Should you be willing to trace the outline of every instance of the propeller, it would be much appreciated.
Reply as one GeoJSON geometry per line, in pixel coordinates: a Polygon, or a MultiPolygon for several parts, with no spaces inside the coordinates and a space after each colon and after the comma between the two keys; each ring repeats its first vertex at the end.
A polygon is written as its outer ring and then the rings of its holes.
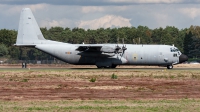
{"type": "Polygon", "coordinates": [[[119,40],[119,36],[117,39],[117,46],[115,48],[115,53],[119,54],[118,53],[120,52],[117,52],[121,49],[118,44],[119,40]]]}
{"type": "Polygon", "coordinates": [[[126,45],[124,45],[124,38],[122,38],[123,45],[122,48],[122,52],[123,50],[122,56],[124,53],[126,49],[127,51],[126,45]]]}
{"type": "Polygon", "coordinates": [[[135,39],[133,39],[133,44],[135,44],[135,39]]]}
{"type": "Polygon", "coordinates": [[[115,52],[118,53],[118,52],[121,48],[117,45],[115,48],[115,52]]]}
{"type": "MultiPolygon", "coordinates": [[[[121,47],[119,47],[118,42],[119,42],[119,38],[117,38],[117,44],[115,48],[115,53],[119,54],[119,50],[123,49],[122,50],[122,57],[125,51],[126,49],[127,51],[126,45],[124,43],[124,38],[122,38],[122,40],[123,46],[121,47]]],[[[121,52],[121,51],[120,50],[120,52],[121,52]]]]}

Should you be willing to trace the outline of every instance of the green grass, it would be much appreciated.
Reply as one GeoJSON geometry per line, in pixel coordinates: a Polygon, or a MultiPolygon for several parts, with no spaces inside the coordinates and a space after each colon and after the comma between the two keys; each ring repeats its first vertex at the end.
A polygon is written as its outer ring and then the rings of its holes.
{"type": "Polygon", "coordinates": [[[200,81],[200,70],[179,70],[181,71],[175,70],[168,70],[164,71],[158,70],[148,70],[150,71],[142,70],[138,71],[140,70],[135,71],[134,69],[130,69],[126,70],[126,69],[117,70],[107,69],[103,71],[99,72],[97,72],[101,70],[95,69],[90,70],[86,69],[81,70],[67,69],[30,69],[32,70],[24,69],[0,69],[0,78],[6,78],[11,77],[13,78],[9,78],[11,82],[13,79],[14,78],[27,78],[25,79],[34,78],[40,78],[53,77],[51,78],[58,77],[67,77],[77,79],[87,79],[88,81],[88,77],[94,77],[98,78],[105,77],[111,77],[112,80],[113,79],[121,79],[122,77],[137,78],[147,78],[166,79],[183,79],[187,78],[194,79],[199,79],[200,81]]]}
{"type": "Polygon", "coordinates": [[[29,79],[22,79],[21,83],[22,82],[28,82],[29,79]]]}
{"type": "Polygon", "coordinates": [[[0,101],[0,111],[48,111],[52,112],[57,111],[76,111],[80,112],[85,111],[90,111],[105,112],[103,111],[112,112],[119,112],[123,111],[130,112],[162,112],[191,112],[199,112],[200,110],[200,100],[188,99],[181,99],[177,100],[76,100],[56,101],[0,101]]]}
{"type": "Polygon", "coordinates": [[[111,79],[117,79],[118,78],[116,74],[113,73],[111,76],[111,79]]]}
{"type": "Polygon", "coordinates": [[[97,81],[96,80],[96,78],[92,78],[88,81],[93,82],[97,81]]]}

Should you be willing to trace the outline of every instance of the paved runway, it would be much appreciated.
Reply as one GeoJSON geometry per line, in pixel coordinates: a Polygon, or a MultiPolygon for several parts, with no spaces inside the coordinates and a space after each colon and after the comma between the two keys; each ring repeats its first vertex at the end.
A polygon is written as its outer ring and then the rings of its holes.
{"type": "Polygon", "coordinates": [[[150,67],[152,68],[120,68],[110,69],[106,69],[90,68],[29,68],[31,69],[25,68],[0,68],[0,71],[8,71],[6,70],[11,71],[16,71],[14,70],[18,71],[21,70],[19,71],[23,70],[21,71],[28,70],[37,70],[35,71],[40,70],[50,70],[54,71],[59,70],[98,70],[96,71],[103,70],[130,70],[128,71],[133,70],[133,71],[138,70],[151,70],[149,71],[154,70],[173,70],[171,71],[178,70],[200,70],[200,68],[178,68],[168,69],[164,67],[159,67],[161,68],[155,67],[156,68],[150,67]]]}

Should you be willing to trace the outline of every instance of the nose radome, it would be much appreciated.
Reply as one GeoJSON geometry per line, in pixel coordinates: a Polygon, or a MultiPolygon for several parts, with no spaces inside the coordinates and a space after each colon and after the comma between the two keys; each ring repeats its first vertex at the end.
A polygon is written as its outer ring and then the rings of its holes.
{"type": "Polygon", "coordinates": [[[188,57],[186,55],[182,54],[179,56],[179,63],[180,63],[184,62],[188,60],[188,57]]]}

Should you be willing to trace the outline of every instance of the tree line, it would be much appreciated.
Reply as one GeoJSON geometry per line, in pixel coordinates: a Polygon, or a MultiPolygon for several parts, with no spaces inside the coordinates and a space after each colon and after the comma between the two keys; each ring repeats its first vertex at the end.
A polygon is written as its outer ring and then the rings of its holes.
{"type": "MultiPolygon", "coordinates": [[[[139,26],[137,27],[133,27],[111,28],[101,28],[94,30],[89,29],[87,30],[80,28],[76,28],[70,29],[71,28],[54,27],[49,28],[51,29],[44,28],[40,28],[45,38],[51,40],[75,44],[80,44],[84,42],[85,44],[116,43],[122,43],[123,38],[125,44],[157,44],[174,45],[179,48],[180,51],[185,54],[191,58],[200,58],[200,26],[190,26],[190,28],[180,29],[173,26],[168,26],[165,28],[159,27],[161,28],[151,29],[146,26],[139,26]]],[[[0,29],[0,58],[4,57],[2,58],[17,60],[51,60],[55,58],[34,48],[20,47],[12,46],[15,44],[17,36],[17,31],[5,29],[0,29]]]]}

